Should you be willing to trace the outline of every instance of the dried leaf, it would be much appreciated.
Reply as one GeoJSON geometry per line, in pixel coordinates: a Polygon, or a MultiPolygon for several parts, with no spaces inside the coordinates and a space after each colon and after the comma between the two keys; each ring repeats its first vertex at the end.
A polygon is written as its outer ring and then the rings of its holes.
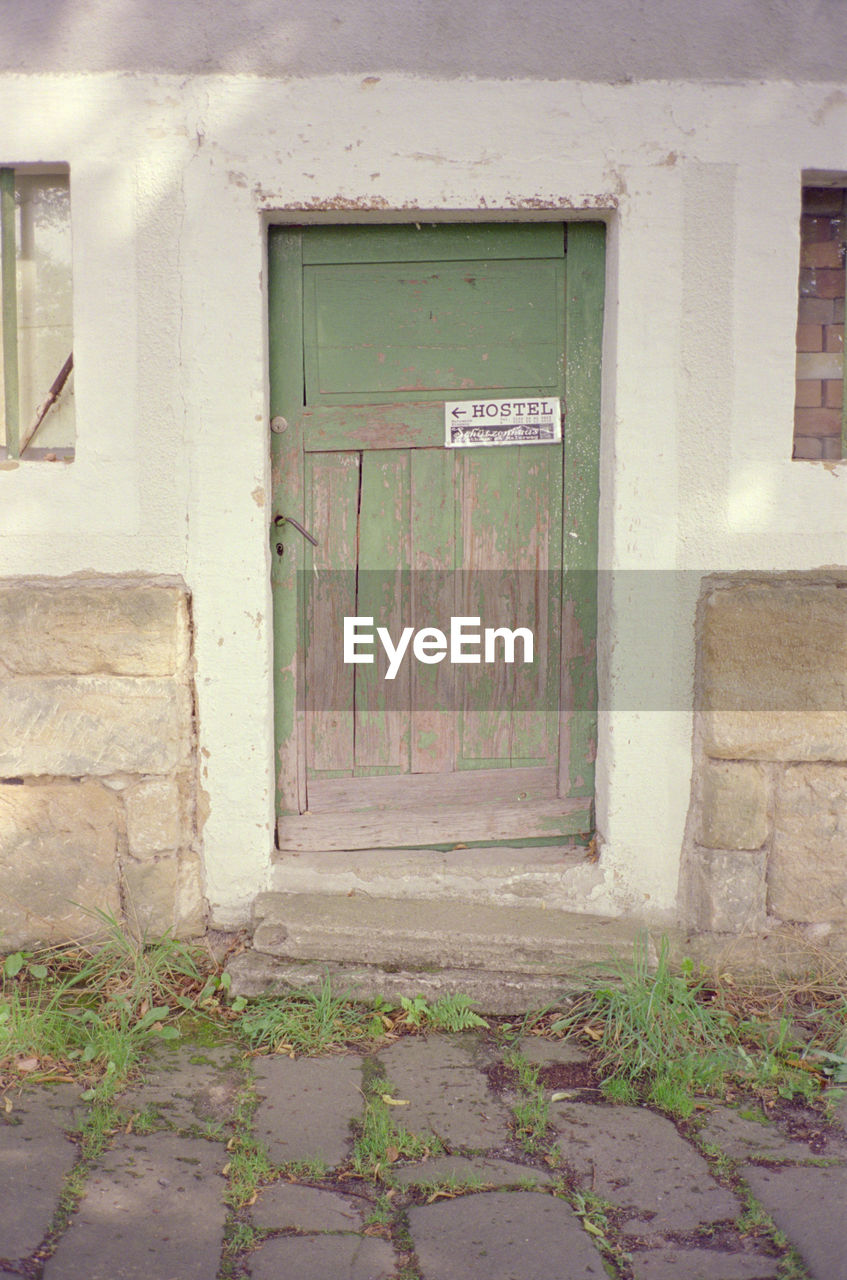
{"type": "Polygon", "coordinates": [[[23,1074],[27,1074],[37,1070],[39,1066],[39,1058],[34,1056],[30,1057],[26,1057],[18,1056],[15,1060],[16,1069],[23,1074]]]}
{"type": "Polygon", "coordinates": [[[570,1091],[557,1091],[552,1094],[550,1100],[552,1102],[562,1101],[572,1097],[574,1092],[570,1091]]]}
{"type": "Polygon", "coordinates": [[[11,1100],[7,1095],[4,1099],[4,1110],[6,1114],[11,1113],[13,1109],[13,1105],[11,1100]]]}
{"type": "Polygon", "coordinates": [[[400,1153],[398,1148],[393,1145],[386,1146],[385,1154],[386,1160],[390,1163],[396,1162],[399,1158],[400,1153]]]}
{"type": "Polygon", "coordinates": [[[382,1094],[381,1099],[387,1106],[406,1106],[410,1105],[410,1100],[395,1099],[388,1094],[382,1094]]]}

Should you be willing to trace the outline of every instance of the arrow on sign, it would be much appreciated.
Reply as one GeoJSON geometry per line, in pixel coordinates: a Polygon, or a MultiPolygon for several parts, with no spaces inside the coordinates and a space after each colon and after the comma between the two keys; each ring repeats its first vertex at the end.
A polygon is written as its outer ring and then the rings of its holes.
{"type": "Polygon", "coordinates": [[[453,409],[452,414],[453,418],[461,417],[466,415],[466,410],[460,410],[458,407],[453,409]]]}

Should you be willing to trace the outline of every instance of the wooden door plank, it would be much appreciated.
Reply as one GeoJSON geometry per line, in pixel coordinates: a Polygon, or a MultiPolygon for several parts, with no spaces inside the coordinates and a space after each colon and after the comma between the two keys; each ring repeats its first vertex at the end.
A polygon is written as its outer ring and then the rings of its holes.
{"type": "Polygon", "coordinates": [[[558,705],[560,645],[559,629],[561,544],[562,452],[560,448],[547,447],[542,449],[521,449],[520,490],[515,506],[517,562],[519,571],[515,576],[515,615],[533,630],[535,660],[532,665],[516,663],[513,667],[511,765],[538,760],[556,760],[558,752],[558,705]]]}
{"type": "Polygon", "coordinates": [[[504,843],[517,838],[554,840],[586,832],[590,819],[590,803],[584,799],[564,800],[557,797],[528,806],[523,803],[494,805],[488,808],[471,803],[452,805],[435,805],[429,802],[418,808],[406,803],[402,809],[341,814],[295,815],[284,818],[280,824],[280,848],[291,851],[367,849],[490,841],[504,843]]]}
{"type": "Polygon", "coordinates": [[[442,402],[401,403],[337,406],[317,406],[308,410],[304,416],[304,446],[307,451],[320,452],[343,450],[430,448],[441,449],[444,445],[444,408],[442,402]]]}
{"type": "MultiPolygon", "coordinates": [[[[464,547],[463,568],[463,616],[481,618],[480,626],[499,625],[514,614],[510,606],[513,584],[507,570],[513,567],[514,545],[515,474],[521,452],[519,447],[467,451],[463,456],[462,534],[464,547]]],[[[498,762],[505,767],[510,762],[512,673],[503,661],[490,665],[464,664],[458,676],[462,692],[460,764],[481,767],[498,762]]]]}
{"type": "MultiPolygon", "coordinates": [[[[562,464],[560,447],[514,448],[482,451],[467,456],[464,465],[466,490],[463,505],[463,531],[465,540],[464,613],[481,619],[481,627],[528,628],[534,635],[533,665],[524,666],[524,640],[516,640],[512,665],[499,659],[493,665],[469,665],[464,672],[461,761],[463,767],[498,762],[505,766],[553,758],[549,735],[555,724],[555,708],[535,688],[545,681],[550,654],[547,618],[552,526],[559,523],[561,487],[555,481],[562,464]]],[[[503,655],[502,641],[497,654],[503,655]]]]}
{"type": "Polygon", "coordinates": [[[436,260],[560,257],[564,254],[566,229],[562,223],[504,223],[422,224],[418,222],[404,225],[370,226],[327,226],[310,228],[305,238],[304,263],[426,262],[436,260]]]}
{"type": "Polygon", "coordinates": [[[352,771],[354,766],[354,668],[340,661],[339,637],[343,636],[344,617],[355,614],[360,454],[306,455],[306,485],[309,496],[307,527],[317,539],[317,546],[308,546],[304,618],[304,645],[306,656],[306,703],[309,729],[308,754],[309,775],[317,771],[352,771]]]}
{"type": "MultiPolygon", "coordinates": [[[[461,494],[459,460],[454,452],[442,450],[416,450],[411,452],[411,560],[412,620],[416,628],[434,627],[449,635],[450,618],[458,612],[456,560],[461,557],[460,533],[456,526],[456,506],[461,494]]],[[[441,773],[454,768],[456,745],[455,669],[448,659],[432,665],[415,662],[411,671],[411,773],[441,773]]]]}
{"type": "MultiPolygon", "coordinates": [[[[409,575],[410,561],[410,462],[408,452],[370,451],[363,453],[360,502],[357,603],[357,616],[373,618],[373,629],[384,627],[397,643],[404,626],[410,625],[409,575]]],[[[358,663],[355,670],[355,761],[357,770],[409,770],[410,699],[410,663],[407,656],[393,680],[386,680],[389,662],[384,645],[375,643],[373,664],[358,663]]]]}
{"type": "MultiPolygon", "coordinates": [[[[403,810],[407,804],[418,810],[428,805],[456,807],[468,803],[468,777],[455,772],[406,776],[375,776],[364,778],[319,779],[310,788],[309,819],[321,814],[365,813],[377,810],[403,810]]],[[[472,804],[487,808],[503,803],[530,806],[556,798],[557,782],[555,765],[504,770],[481,770],[474,773],[472,804]]]]}
{"type": "MultiPolygon", "coordinates": [[[[270,433],[273,495],[272,514],[287,513],[302,521],[304,504],[302,430],[303,389],[302,360],[303,333],[302,316],[302,236],[300,232],[274,227],[269,237],[269,313],[270,419],[285,421],[285,429],[270,433]]],[[[305,727],[302,710],[301,605],[299,594],[304,553],[302,538],[281,536],[271,523],[270,546],[273,609],[276,790],[278,813],[299,812],[306,808],[305,727]],[[277,546],[283,547],[283,555],[277,554],[277,546]]]]}

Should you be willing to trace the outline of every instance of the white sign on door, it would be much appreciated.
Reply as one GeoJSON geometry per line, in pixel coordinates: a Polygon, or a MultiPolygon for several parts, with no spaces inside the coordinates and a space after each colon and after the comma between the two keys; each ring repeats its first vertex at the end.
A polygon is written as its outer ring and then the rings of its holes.
{"type": "Polygon", "coordinates": [[[558,397],[527,397],[510,399],[465,400],[445,403],[445,446],[450,447],[488,446],[497,445],[555,443],[561,441],[561,405],[558,397]]]}

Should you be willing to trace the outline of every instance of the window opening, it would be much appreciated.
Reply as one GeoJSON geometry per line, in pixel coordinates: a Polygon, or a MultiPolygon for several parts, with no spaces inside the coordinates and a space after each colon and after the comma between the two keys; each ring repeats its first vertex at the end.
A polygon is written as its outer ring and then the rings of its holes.
{"type": "Polygon", "coordinates": [[[0,166],[0,339],[3,343],[0,364],[0,451],[4,456],[54,459],[73,455],[75,433],[72,378],[72,284],[69,173],[56,168],[0,166]]]}
{"type": "Polygon", "coordinates": [[[796,380],[793,458],[807,460],[844,458],[847,454],[847,422],[844,399],[845,238],[847,234],[847,188],[843,185],[820,185],[803,187],[801,225],[801,249],[796,356],[796,380]]]}

